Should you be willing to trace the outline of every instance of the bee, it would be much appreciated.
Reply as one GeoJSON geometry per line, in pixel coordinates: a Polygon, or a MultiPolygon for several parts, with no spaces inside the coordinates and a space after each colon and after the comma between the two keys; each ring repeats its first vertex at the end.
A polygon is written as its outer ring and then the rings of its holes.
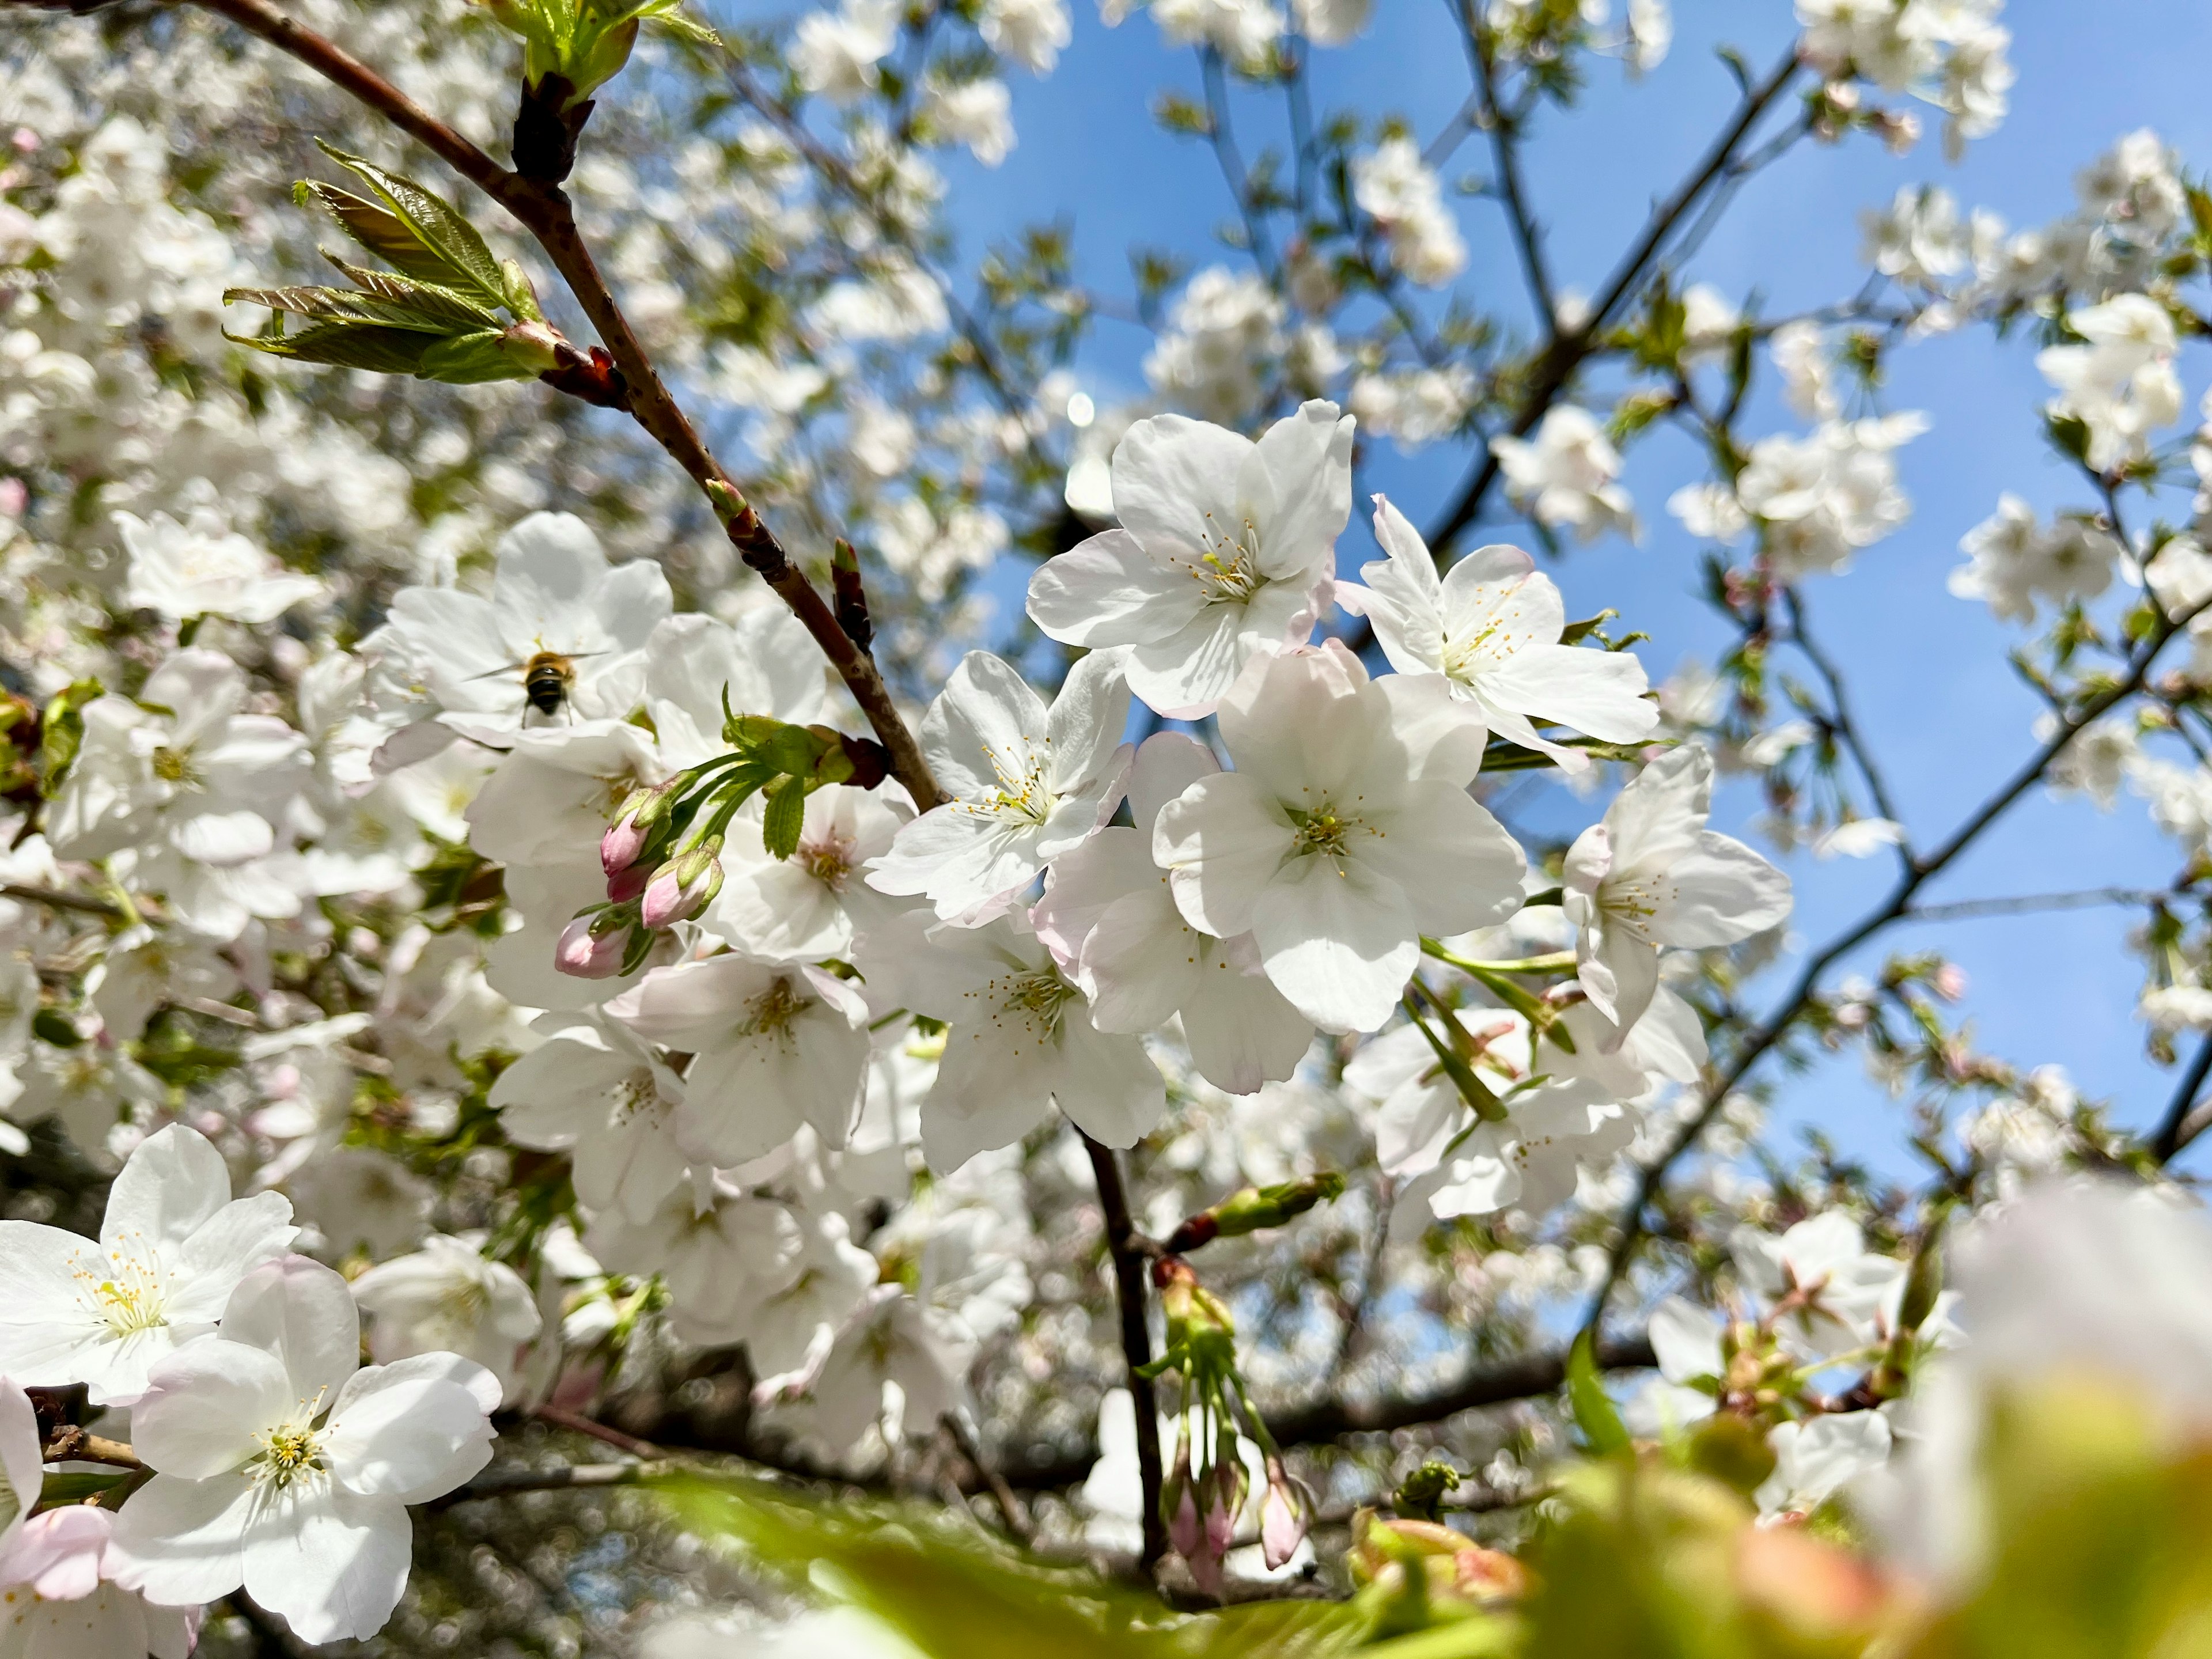
{"type": "Polygon", "coordinates": [[[578,659],[605,654],[603,651],[568,653],[542,650],[519,662],[473,677],[478,679],[519,672],[526,706],[549,720],[568,708],[573,720],[573,709],[568,701],[577,679],[575,665],[578,659]]]}
{"type": "Polygon", "coordinates": [[[572,658],[555,652],[540,652],[532,656],[522,666],[524,694],[528,705],[549,719],[563,708],[577,677],[572,658]]]}

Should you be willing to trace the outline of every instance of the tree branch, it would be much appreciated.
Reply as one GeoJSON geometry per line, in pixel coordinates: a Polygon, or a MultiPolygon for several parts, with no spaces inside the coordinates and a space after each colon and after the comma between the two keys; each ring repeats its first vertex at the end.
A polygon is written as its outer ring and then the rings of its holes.
{"type": "MultiPolygon", "coordinates": [[[[1633,296],[1680,219],[1721,176],[1751,131],[1794,78],[1798,66],[1794,45],[1765,78],[1745,93],[1729,125],[1692,173],[1651,214],[1641,234],[1619,263],[1583,326],[1569,333],[1554,333],[1538,362],[1528,394],[1507,429],[1510,436],[1523,437],[1540,422],[1622,306],[1633,296]]],[[[1458,495],[1426,533],[1428,544],[1441,556],[1455,536],[1475,519],[1501,468],[1496,454],[1486,448],[1458,495]]]]}
{"type": "Polygon", "coordinates": [[[629,413],[698,485],[744,561],[765,580],[807,629],[840,675],[891,758],[891,769],[924,811],[945,799],[870,656],[845,635],[827,603],[718,465],[665,386],[605,280],[576,226],[571,204],[561,188],[510,172],[340,47],[295,22],[264,0],[191,0],[284,51],[413,137],[499,203],[534,237],[567,283],[605,345],[627,386],[629,413]]]}
{"type": "Polygon", "coordinates": [[[1998,915],[2021,915],[2107,906],[2145,906],[2173,901],[2179,895],[2171,890],[2139,890],[2112,887],[2068,892],[1971,900],[1941,904],[1909,907],[1898,920],[1907,921],[1962,920],[1998,915]]]}
{"type": "Polygon", "coordinates": [[[2209,1075],[2212,1075],[2212,1032],[2208,1032],[2200,1041],[2197,1054],[2175,1090],[2158,1127],[2148,1145],[2152,1158],[2161,1165],[2169,1162],[2188,1141],[2184,1132],[2209,1075]]]}
{"type": "Polygon", "coordinates": [[[13,884],[0,884],[0,896],[43,905],[52,908],[120,920],[125,915],[120,906],[110,901],[38,886],[13,884]]]}
{"type": "Polygon", "coordinates": [[[1917,891],[1953,862],[2043,775],[2081,731],[2140,689],[2164,646],[2212,604],[2210,597],[2173,618],[2162,617],[2156,630],[2136,649],[2121,679],[2063,719],[2053,736],[1936,850],[1911,860],[1888,898],[1808,961],[1781,1006],[1752,1034],[1722,1074],[1707,1089],[1697,1112],[1639,1174],[1635,1191],[1618,1218],[1619,1238],[1610,1255],[1607,1272],[1587,1312],[1583,1328],[1595,1332],[1644,1234],[1644,1216],[1674,1164],[1695,1146],[1749,1070],[1780,1042],[1811,1000],[1822,975],[1840,958],[1908,912],[1917,891]]]}
{"type": "Polygon", "coordinates": [[[1084,1133],[1083,1141],[1091,1163],[1105,1219],[1106,1239],[1115,1273],[1121,1340],[1128,1371],[1127,1382],[1134,1411],[1141,1492],[1143,1538],[1142,1565],[1148,1571],[1167,1553],[1168,1542],[1161,1504],[1164,1475],[1155,1392],[1151,1379],[1139,1373],[1151,1361],[1146,1298],[1147,1257],[1139,1247],[1118,1161],[1115,1152],[1084,1133]]]}
{"type": "Polygon", "coordinates": [[[1880,817],[1899,826],[1898,852],[1908,870],[1914,860],[1910,842],[1895,802],[1851,714],[1841,672],[1813,640],[1808,629],[1804,603],[1795,586],[1784,589],[1784,602],[1790,617],[1792,640],[1820,677],[1829,697],[1832,726],[1862,774],[1880,817]]]}
{"type": "Polygon", "coordinates": [[[1489,39],[1471,0],[1457,0],[1457,9],[1480,100],[1480,124],[1488,136],[1498,177],[1498,186],[1516,245],[1547,341],[1553,340],[1559,329],[1554,292],[1543,254],[1540,231],[1529,208],[1520,163],[1517,130],[1511,117],[1502,107],[1498,98],[1495,67],[1489,39]]]}

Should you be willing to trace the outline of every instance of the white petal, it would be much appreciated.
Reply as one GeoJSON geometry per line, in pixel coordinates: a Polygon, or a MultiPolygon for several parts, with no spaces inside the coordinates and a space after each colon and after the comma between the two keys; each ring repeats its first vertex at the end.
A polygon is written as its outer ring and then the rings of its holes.
{"type": "Polygon", "coordinates": [[[198,1481],[160,1474],[128,1498],[118,1513],[105,1567],[119,1583],[157,1602],[183,1606],[210,1601],[239,1588],[242,1582],[245,1535],[258,1502],[258,1488],[242,1474],[228,1474],[198,1481]]]}
{"type": "MultiPolygon", "coordinates": [[[[433,1353],[363,1369],[350,1379],[331,1411],[324,1450],[334,1478],[354,1492],[396,1498],[405,1503],[424,1502],[452,1490],[476,1474],[490,1459],[493,1435],[483,1400],[447,1374],[453,1364],[471,1364],[450,1354],[433,1353]]],[[[495,1408],[500,1394],[498,1382],[483,1366],[471,1366],[487,1381],[495,1408]]]]}
{"type": "Polygon", "coordinates": [[[243,1554],[244,1588],[255,1601],[286,1619],[296,1636],[310,1644],[368,1638],[384,1627],[405,1587],[411,1555],[412,1527],[404,1507],[394,1498],[362,1498],[336,1487],[292,1504],[282,1524],[258,1524],[249,1532],[243,1554]]]}
{"type": "Polygon", "coordinates": [[[222,1336],[276,1354],[289,1377],[294,1393],[300,1401],[331,1398],[358,1367],[360,1351],[359,1315],[352,1292],[342,1275],[303,1256],[291,1255],[258,1267],[240,1281],[222,1316],[222,1336]]]}
{"type": "Polygon", "coordinates": [[[128,1236],[157,1245],[179,1243],[231,1200],[231,1176],[220,1152],[204,1136],[182,1124],[172,1124],[148,1138],[132,1152],[111,1188],[101,1232],[102,1248],[112,1249],[128,1236]]]}
{"type": "Polygon", "coordinates": [[[1729,837],[1706,830],[1699,835],[1693,851],[1672,863],[1656,893],[1656,908],[1648,925],[1654,937],[1665,943],[1692,947],[1715,946],[1731,943],[1781,922],[1790,912],[1791,888],[1789,878],[1750,848],[1729,837]]]}
{"type": "Polygon", "coordinates": [[[1252,1094],[1269,1082],[1286,1080],[1294,1075],[1313,1040],[1313,1026],[1265,976],[1241,972],[1226,951],[1209,949],[1195,989],[1186,996],[1182,1010],[1183,1029],[1194,1066],[1210,1083],[1232,1095],[1252,1094]]]}
{"type": "Polygon", "coordinates": [[[1658,705],[1643,696],[1649,685],[1643,665],[1632,653],[1532,643],[1482,677],[1485,696],[1524,714],[1551,720],[1604,742],[1634,743],[1651,734],[1659,721],[1658,705]]]}
{"type": "Polygon", "coordinates": [[[1204,606],[1204,590],[1183,571],[1154,559],[1138,538],[1123,529],[1099,534],[1042,564],[1030,578],[1026,612],[1048,638],[1080,647],[1132,644],[1172,636],[1204,606]]]}
{"type": "Polygon", "coordinates": [[[1082,1019],[1079,1010],[1073,1010],[1062,1030],[1060,1066],[1052,1092],[1061,1113],[1093,1139],[1115,1149],[1132,1146],[1158,1124],[1165,1109],[1165,1081],[1138,1038],[1100,1033],[1082,1019]]]}
{"type": "Polygon", "coordinates": [[[1194,927],[1223,938],[1250,931],[1253,908],[1295,845],[1295,834],[1273,796],[1255,780],[1239,771],[1203,778],[1161,810],[1152,836],[1154,862],[1171,872],[1171,889],[1179,909],[1194,927]]]}
{"type": "Polygon", "coordinates": [[[1486,809],[1453,783],[1432,779],[1414,783],[1400,811],[1389,820],[1385,832],[1353,838],[1351,856],[1358,865],[1394,884],[1419,908],[1423,930],[1435,935],[1449,935],[1504,921],[1521,908],[1526,860],[1519,846],[1486,809]]]}
{"type": "Polygon", "coordinates": [[[1326,1030],[1375,1030],[1388,1022],[1419,957],[1419,927],[1399,886],[1353,865],[1310,855],[1289,864],[1253,906],[1252,927],[1269,979],[1304,1016],[1326,1030]]]}
{"type": "Polygon", "coordinates": [[[132,1409],[133,1445],[146,1462],[165,1474],[197,1481],[239,1468],[260,1450],[258,1437],[270,1429],[301,1417],[307,1396],[298,1395],[280,1359],[268,1351],[216,1338],[185,1345],[155,1368],[148,1393],[132,1409]]]}

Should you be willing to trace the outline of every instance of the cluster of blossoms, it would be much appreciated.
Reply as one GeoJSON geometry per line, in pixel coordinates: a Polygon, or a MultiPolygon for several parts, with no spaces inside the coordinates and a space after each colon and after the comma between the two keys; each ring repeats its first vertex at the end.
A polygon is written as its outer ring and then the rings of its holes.
{"type": "MultiPolygon", "coordinates": [[[[726,47],[672,4],[611,11],[522,0],[357,16],[331,0],[295,9],[372,62],[392,64],[465,140],[495,145],[522,72],[512,199],[574,216],[540,249],[493,247],[435,192],[364,160],[390,147],[299,70],[257,68],[257,50],[185,13],[135,46],[76,21],[0,67],[15,131],[0,177],[0,1651],[179,1659],[204,1623],[258,1609],[302,1642],[404,1626],[416,1505],[523,1490],[533,1439],[478,1484],[495,1416],[939,1491],[988,1483],[1030,1453],[1079,1498],[1047,1522],[1105,1554],[1166,1551],[1201,1590],[1321,1569],[1310,1533],[1329,1497],[1371,1504],[1396,1486],[1397,1522],[1352,1521],[1354,1579],[1451,1602],[1541,1598],[1513,1561],[1437,1522],[1455,1468],[1304,1448],[1385,1420],[1428,1426],[1499,1396],[1468,1391],[1462,1359],[1535,1347],[1568,1311],[1615,1369],[1656,1371],[1610,1425],[1594,1377],[1570,1371],[1582,1434],[1741,1453],[1732,1504],[1793,1523],[1913,1501],[1990,1400],[2042,1369],[2002,1241],[2072,1202],[2081,1239],[2126,1250],[2196,1247],[2139,1206],[2039,1182],[2074,1165],[2153,1158],[2050,1069],[2023,1076],[1945,1015],[1959,971],[1939,957],[1807,985],[1767,1028],[1738,996],[1789,948],[1791,885],[1774,863],[1712,826],[1717,783],[1756,772],[1784,848],[1902,857],[1909,899],[1929,871],[1839,778],[1840,687],[1775,720],[1763,664],[1803,647],[1801,589],[1894,534],[1910,515],[1899,456],[1927,422],[1880,410],[1882,354],[1971,321],[2040,318],[2045,416],[2103,505],[2045,516],[2009,495],[1952,582],[2004,620],[2057,613],[2044,776],[2111,803],[2124,781],[2203,875],[2212,847],[2206,768],[2155,754],[2212,687],[2212,484],[2186,528],[2130,534],[2122,492],[2156,489],[2182,408],[2195,196],[2154,137],[2131,137],[2049,231],[2010,234],[1932,187],[1867,217],[1879,282],[1856,301],[1795,319],[1647,268],[1597,315],[1540,258],[1540,228],[1507,204],[1530,249],[1535,339],[1470,318],[1452,149],[1471,131],[1498,145],[1498,168],[1595,52],[1659,64],[1672,37],[1659,0],[1462,9],[1479,75],[1468,115],[1425,145],[1401,123],[1324,122],[1277,179],[1265,163],[1230,179],[1243,228],[1182,282],[1170,262],[1139,262],[1144,393],[1102,410],[1068,367],[1082,325],[1115,297],[1074,279],[1064,237],[993,254],[965,299],[946,269],[951,169],[999,166],[1014,144],[1014,88],[1058,70],[1079,21],[1063,0],[840,3],[726,47]],[[1687,429],[1715,475],[1668,506],[1713,559],[1713,599],[1741,636],[1723,678],[1686,672],[1655,692],[1638,657],[1516,545],[1465,545],[1493,477],[1546,551],[1641,532],[1625,454],[1656,422],[1687,429]],[[1929,1203],[1887,1191],[1831,1150],[1790,1169],[1738,1087],[1760,1056],[1857,1044],[1936,1168],[1929,1203]],[[338,260],[352,289],[242,287],[251,272],[306,265],[304,216],[274,190],[308,129],[368,191],[307,188],[388,271],[338,260]],[[1474,494],[1435,544],[1378,494],[1355,502],[1363,446],[1470,441],[1474,494]],[[628,362],[571,344],[537,304],[574,243],[602,248],[628,362]],[[1938,1290],[1949,1209],[1996,1336],[1967,1345],[1938,1290]],[[1804,430],[1736,428],[1755,372],[1778,378],[1804,430]],[[1510,791],[1556,775],[1571,824],[1528,829],[1510,791]],[[2127,653],[2187,628],[2190,666],[2154,683],[2127,653]],[[1340,1394],[1339,1419],[1277,1435],[1275,1402],[1340,1394]],[[984,592],[1018,548],[1024,617],[992,617],[984,592]],[[702,430],[744,459],[745,495],[702,463],[702,430]],[[631,110],[608,89],[633,50],[653,60],[631,110]],[[1635,377],[1607,412],[1585,362],[1635,377]],[[2107,637],[2091,606],[2147,589],[2107,637]],[[1644,1309],[1632,1335],[1604,1319],[1617,1290],[1644,1309]]],[[[1803,70],[1802,137],[1915,138],[1911,94],[1943,110],[1953,145],[1992,131],[2012,72],[1983,0],[1799,0],[1794,52],[1738,137],[1803,70]]],[[[1218,82],[1286,88],[1303,120],[1315,49],[1351,48],[1379,21],[1365,0],[1154,0],[1144,7],[1170,46],[1194,47],[1206,107],[1169,101],[1166,125],[1235,155],[1218,82]]],[[[1546,1495],[1563,1418],[1539,1409],[1432,1434],[1499,1509],[1546,1495]]],[[[2212,1025],[2212,937],[2154,906],[2141,935],[2154,1053],[2212,1025]]]]}

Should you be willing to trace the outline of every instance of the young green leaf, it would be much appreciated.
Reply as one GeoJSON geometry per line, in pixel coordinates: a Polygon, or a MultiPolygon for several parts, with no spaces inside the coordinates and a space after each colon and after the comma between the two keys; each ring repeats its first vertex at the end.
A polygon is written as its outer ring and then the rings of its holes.
{"type": "Polygon", "coordinates": [[[805,800],[805,779],[787,773],[769,784],[764,792],[763,846],[771,858],[787,859],[797,850],[803,827],[805,800]]]}
{"type": "Polygon", "coordinates": [[[505,302],[505,282],[498,263],[475,228],[449,204],[410,179],[386,172],[370,162],[318,140],[325,153],[365,179],[374,188],[428,253],[442,260],[447,270],[442,282],[455,288],[475,289],[494,305],[505,302]]]}
{"type": "Polygon", "coordinates": [[[1586,1330],[1577,1335],[1570,1353],[1566,1370],[1566,1382],[1571,1410],[1583,1437],[1593,1452],[1602,1456],[1616,1456],[1631,1451],[1631,1439],[1616,1408],[1605,1390],[1595,1358],[1595,1344],[1591,1334],[1586,1330]]]}

